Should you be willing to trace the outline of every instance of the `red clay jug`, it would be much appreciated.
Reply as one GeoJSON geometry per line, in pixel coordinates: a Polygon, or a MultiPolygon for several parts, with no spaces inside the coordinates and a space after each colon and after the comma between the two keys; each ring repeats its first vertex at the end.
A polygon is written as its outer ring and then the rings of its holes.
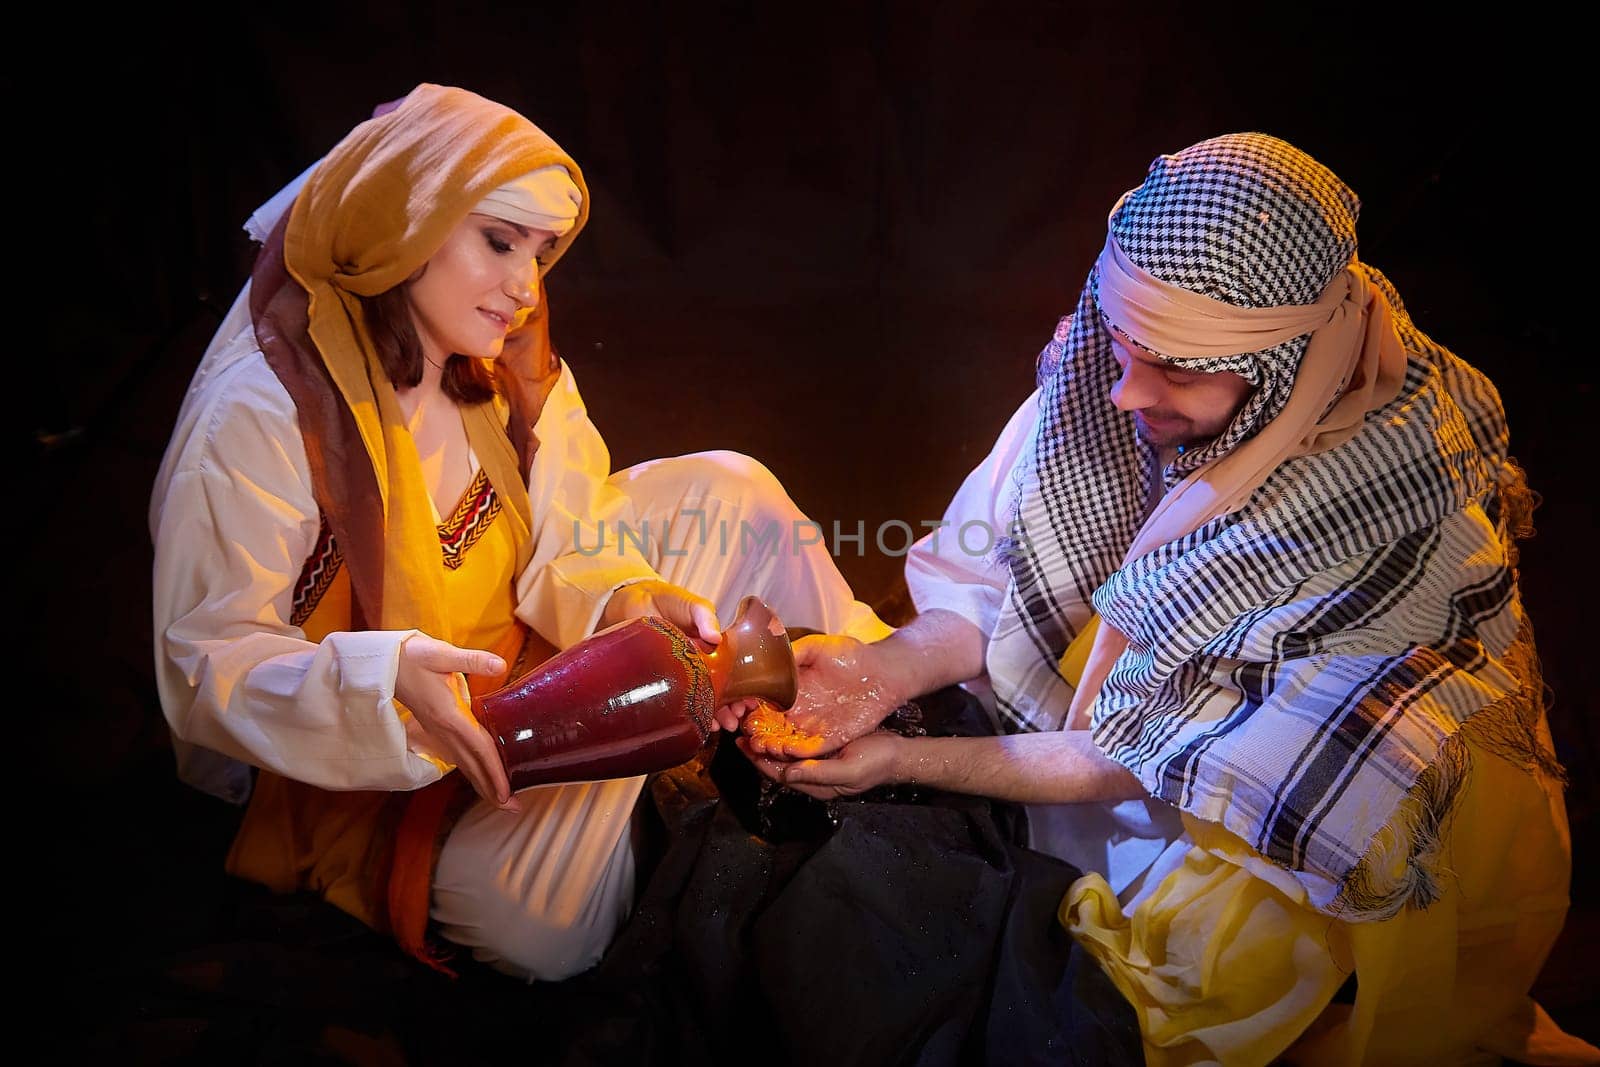
{"type": "Polygon", "coordinates": [[[544,784],[628,777],[673,767],[693,757],[715,727],[713,710],[744,697],[760,697],[788,709],[797,695],[797,675],[792,650],[780,620],[760,598],[746,596],[715,648],[693,639],[667,620],[654,616],[630,619],[594,634],[494,692],[473,701],[473,712],[494,738],[513,792],[544,784]]]}

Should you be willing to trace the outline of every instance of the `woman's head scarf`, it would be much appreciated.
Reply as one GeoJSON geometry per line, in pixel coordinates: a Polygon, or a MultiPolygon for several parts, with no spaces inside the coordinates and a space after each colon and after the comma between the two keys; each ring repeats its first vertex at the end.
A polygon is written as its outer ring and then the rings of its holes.
{"type": "MultiPolygon", "coordinates": [[[[541,278],[569,247],[587,219],[589,200],[578,165],[542,131],[513,110],[458,88],[422,84],[391,109],[357,126],[315,168],[258,258],[252,281],[252,312],[259,344],[296,402],[318,502],[350,570],[354,627],[421,630],[448,640],[436,525],[417,455],[370,334],[361,300],[388,291],[414,275],[473,210],[534,212],[563,227],[553,247],[541,259],[541,278]]],[[[531,519],[525,479],[535,448],[533,424],[551,382],[553,360],[542,302],[509,336],[494,369],[498,398],[463,408],[470,444],[502,503],[519,545],[519,567],[531,554],[531,519]]]]}

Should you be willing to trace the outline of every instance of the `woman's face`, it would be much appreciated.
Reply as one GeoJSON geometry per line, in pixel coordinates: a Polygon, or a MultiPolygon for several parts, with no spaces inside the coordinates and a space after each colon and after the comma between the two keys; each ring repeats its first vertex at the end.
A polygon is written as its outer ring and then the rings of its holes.
{"type": "Polygon", "coordinates": [[[453,354],[482,358],[499,357],[508,331],[521,322],[537,302],[539,258],[553,246],[556,236],[550,231],[524,227],[489,215],[471,213],[455,229],[413,282],[408,283],[407,294],[412,317],[425,357],[439,367],[453,354]]]}

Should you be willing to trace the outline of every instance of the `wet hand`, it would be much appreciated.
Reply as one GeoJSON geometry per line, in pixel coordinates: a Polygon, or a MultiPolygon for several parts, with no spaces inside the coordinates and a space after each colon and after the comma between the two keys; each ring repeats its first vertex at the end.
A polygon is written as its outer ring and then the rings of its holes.
{"type": "Polygon", "coordinates": [[[680,587],[659,579],[647,579],[620,587],[613,592],[604,609],[600,622],[601,629],[632,618],[654,615],[665,618],[691,636],[711,645],[720,644],[721,630],[714,606],[707,600],[680,587]]]}
{"type": "Polygon", "coordinates": [[[839,635],[815,635],[800,639],[793,647],[799,674],[799,694],[781,729],[764,722],[753,732],[746,718],[746,733],[753,752],[788,761],[816,757],[835,751],[873,730],[904,701],[889,691],[874,663],[873,646],[839,635]]]}
{"type": "Polygon", "coordinates": [[[419,740],[429,752],[460,770],[480,797],[510,813],[522,810],[510,791],[509,782],[492,737],[473,716],[464,674],[499,675],[507,670],[504,659],[487,651],[461,648],[421,633],[406,638],[401,644],[394,696],[411,713],[419,740]]]}
{"type": "MultiPolygon", "coordinates": [[[[784,712],[774,704],[758,698],[739,702],[746,706],[741,713],[742,721],[729,726],[724,723],[724,729],[735,730],[742,727],[746,739],[756,746],[756,750],[771,755],[782,752],[785,745],[819,751],[832,750],[825,737],[806,733],[795,726],[784,712]]],[[[721,715],[724,709],[719,709],[718,716],[721,723],[721,715]]]]}
{"type": "Polygon", "coordinates": [[[753,740],[748,737],[739,737],[738,746],[763,775],[787,787],[818,799],[827,800],[857,795],[878,786],[898,782],[906,745],[916,742],[887,731],[879,731],[859,737],[827,758],[792,761],[773,758],[755,750],[753,740]]]}

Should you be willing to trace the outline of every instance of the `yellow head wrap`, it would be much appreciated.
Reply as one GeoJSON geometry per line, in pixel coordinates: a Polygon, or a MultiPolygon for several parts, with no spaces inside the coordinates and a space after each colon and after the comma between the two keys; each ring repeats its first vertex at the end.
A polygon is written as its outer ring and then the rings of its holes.
{"type": "MultiPolygon", "coordinates": [[[[450,641],[452,635],[439,607],[443,602],[437,531],[417,453],[367,327],[360,298],[374,296],[403,283],[430,259],[454,230],[486,198],[545,168],[560,168],[573,192],[560,207],[572,217],[541,266],[541,276],[562,255],[587,220],[589,197],[577,164],[543,132],[511,109],[458,88],[420,84],[399,106],[356,127],[319,164],[256,265],[252,304],[258,340],[297,404],[319,503],[350,568],[354,627],[389,629],[416,628],[450,641]]],[[[548,353],[542,302],[539,312],[508,340],[495,371],[501,399],[464,407],[463,416],[472,447],[504,505],[519,542],[519,569],[531,555],[531,519],[525,481],[548,353]]]]}

